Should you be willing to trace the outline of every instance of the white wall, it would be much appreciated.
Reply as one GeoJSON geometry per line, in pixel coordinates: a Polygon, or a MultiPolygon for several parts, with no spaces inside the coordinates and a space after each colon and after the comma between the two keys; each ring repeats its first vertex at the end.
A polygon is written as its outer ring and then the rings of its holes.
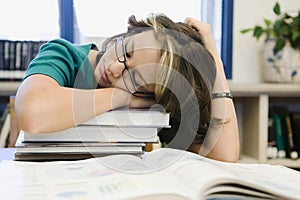
{"type": "Polygon", "coordinates": [[[263,25],[263,18],[272,19],[276,19],[275,14],[273,14],[273,7],[277,1],[279,2],[282,11],[296,11],[300,9],[300,0],[234,0],[234,4],[233,47],[233,61],[232,82],[248,82],[261,82],[262,80],[260,70],[262,66],[261,55],[261,51],[263,43],[263,39],[258,42],[251,35],[251,33],[243,34],[240,33],[240,30],[252,27],[257,24],[263,25]]]}

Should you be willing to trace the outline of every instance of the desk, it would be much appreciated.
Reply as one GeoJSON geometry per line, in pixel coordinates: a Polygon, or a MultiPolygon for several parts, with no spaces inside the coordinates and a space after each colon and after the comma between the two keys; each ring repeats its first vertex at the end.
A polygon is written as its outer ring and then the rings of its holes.
{"type": "Polygon", "coordinates": [[[15,148],[0,148],[0,162],[3,160],[13,160],[14,158],[15,148]]]}

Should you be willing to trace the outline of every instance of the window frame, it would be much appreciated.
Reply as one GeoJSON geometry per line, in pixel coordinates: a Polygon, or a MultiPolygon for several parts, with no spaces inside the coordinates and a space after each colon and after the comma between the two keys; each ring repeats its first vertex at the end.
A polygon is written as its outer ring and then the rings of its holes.
{"type": "Polygon", "coordinates": [[[222,0],[222,26],[221,47],[221,58],[223,62],[225,74],[227,79],[232,79],[232,47],[233,27],[233,12],[234,0],[222,0]]]}

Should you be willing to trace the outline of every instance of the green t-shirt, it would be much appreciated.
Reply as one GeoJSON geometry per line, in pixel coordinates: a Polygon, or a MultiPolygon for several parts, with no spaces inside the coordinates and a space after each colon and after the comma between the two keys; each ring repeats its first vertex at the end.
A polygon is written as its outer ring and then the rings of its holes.
{"type": "Polygon", "coordinates": [[[25,75],[25,79],[26,78],[31,75],[36,74],[43,74],[53,78],[62,86],[75,88],[90,89],[96,88],[97,86],[96,82],[95,82],[91,65],[88,59],[88,55],[91,48],[95,48],[95,45],[92,44],[78,45],[73,44],[66,40],[62,39],[56,39],[50,41],[47,43],[42,45],[37,55],[31,62],[25,75]]]}

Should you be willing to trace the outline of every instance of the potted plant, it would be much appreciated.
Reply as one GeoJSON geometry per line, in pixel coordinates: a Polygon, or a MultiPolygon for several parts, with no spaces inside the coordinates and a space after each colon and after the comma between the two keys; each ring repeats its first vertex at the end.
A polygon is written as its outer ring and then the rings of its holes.
{"type": "Polygon", "coordinates": [[[256,25],[254,27],[241,30],[241,33],[246,34],[244,33],[252,32],[252,36],[259,40],[263,36],[265,36],[265,43],[263,56],[264,62],[264,69],[263,71],[265,80],[271,82],[300,82],[300,10],[298,10],[296,14],[292,15],[286,12],[282,12],[278,1],[273,8],[273,12],[274,12],[277,18],[273,21],[268,19],[264,19],[264,26],[256,25]]]}

